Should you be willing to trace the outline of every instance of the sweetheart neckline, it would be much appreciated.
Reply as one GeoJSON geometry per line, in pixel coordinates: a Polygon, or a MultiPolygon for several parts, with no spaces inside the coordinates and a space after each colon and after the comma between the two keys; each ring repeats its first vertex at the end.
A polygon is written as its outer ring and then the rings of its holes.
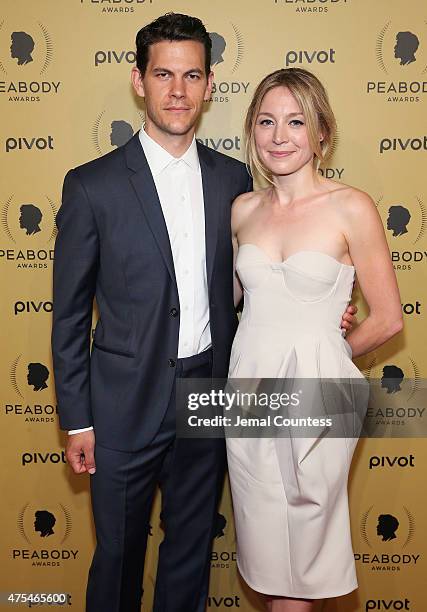
{"type": "Polygon", "coordinates": [[[347,264],[341,262],[334,257],[326,253],[321,251],[309,250],[303,250],[297,251],[293,253],[283,260],[278,262],[272,260],[268,254],[262,248],[257,245],[253,243],[243,243],[239,245],[239,249],[244,246],[251,246],[259,250],[272,265],[283,265],[287,263],[290,259],[302,253],[311,253],[325,256],[334,261],[340,265],[355,270],[355,266],[347,264]]]}

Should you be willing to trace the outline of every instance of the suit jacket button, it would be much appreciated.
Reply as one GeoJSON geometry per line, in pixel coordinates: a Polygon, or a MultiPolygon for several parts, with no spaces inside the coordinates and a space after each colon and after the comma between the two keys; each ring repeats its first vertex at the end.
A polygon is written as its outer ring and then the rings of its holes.
{"type": "Polygon", "coordinates": [[[178,311],[177,308],[173,307],[170,311],[170,315],[173,317],[176,317],[178,315],[178,311]]]}
{"type": "Polygon", "coordinates": [[[168,363],[170,367],[175,367],[176,363],[175,360],[171,359],[170,360],[169,358],[168,363]]]}

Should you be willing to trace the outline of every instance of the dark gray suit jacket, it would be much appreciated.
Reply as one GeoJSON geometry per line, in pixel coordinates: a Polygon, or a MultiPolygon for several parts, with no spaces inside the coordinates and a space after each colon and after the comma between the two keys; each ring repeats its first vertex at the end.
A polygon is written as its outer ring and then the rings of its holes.
{"type": "MultiPolygon", "coordinates": [[[[64,181],[62,206],[57,216],[58,235],[56,241],[54,262],[52,347],[60,426],[67,430],[94,425],[97,443],[113,449],[132,451],[142,448],[151,440],[159,428],[170,398],[175,375],[179,326],[179,300],[168,234],[154,182],[137,133],[126,145],[102,157],[70,171],[64,181]],[[89,350],[93,298],[97,301],[100,317],[95,330],[92,355],[89,350]]],[[[207,271],[213,356],[213,377],[226,377],[231,346],[237,324],[233,300],[232,251],[230,224],[231,202],[241,193],[252,189],[252,182],[243,163],[198,144],[204,194],[207,271]]]]}

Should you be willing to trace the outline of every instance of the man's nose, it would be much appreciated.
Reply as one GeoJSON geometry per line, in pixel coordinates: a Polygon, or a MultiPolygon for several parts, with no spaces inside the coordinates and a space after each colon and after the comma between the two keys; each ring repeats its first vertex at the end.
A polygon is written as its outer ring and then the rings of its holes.
{"type": "Polygon", "coordinates": [[[172,80],[171,84],[170,95],[176,97],[176,98],[180,98],[184,97],[185,93],[185,84],[183,79],[178,77],[176,77],[172,80]]]}

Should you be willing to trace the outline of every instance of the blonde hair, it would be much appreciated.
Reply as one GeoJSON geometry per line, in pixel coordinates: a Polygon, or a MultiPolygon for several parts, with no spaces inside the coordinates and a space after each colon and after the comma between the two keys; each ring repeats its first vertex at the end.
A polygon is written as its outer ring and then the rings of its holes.
{"type": "Polygon", "coordinates": [[[246,162],[253,176],[257,172],[270,183],[273,183],[271,173],[261,160],[256,147],[255,138],[255,126],[262,102],[267,92],[277,87],[287,87],[294,97],[302,110],[306,122],[309,143],[314,155],[314,165],[317,171],[321,163],[325,162],[331,151],[334,137],[336,133],[336,121],[325,88],[316,76],[307,70],[300,68],[289,68],[278,70],[266,76],[259,84],[255,91],[247,112],[244,130],[245,134],[246,162]],[[319,137],[320,133],[323,137],[321,143],[319,137]]]}

